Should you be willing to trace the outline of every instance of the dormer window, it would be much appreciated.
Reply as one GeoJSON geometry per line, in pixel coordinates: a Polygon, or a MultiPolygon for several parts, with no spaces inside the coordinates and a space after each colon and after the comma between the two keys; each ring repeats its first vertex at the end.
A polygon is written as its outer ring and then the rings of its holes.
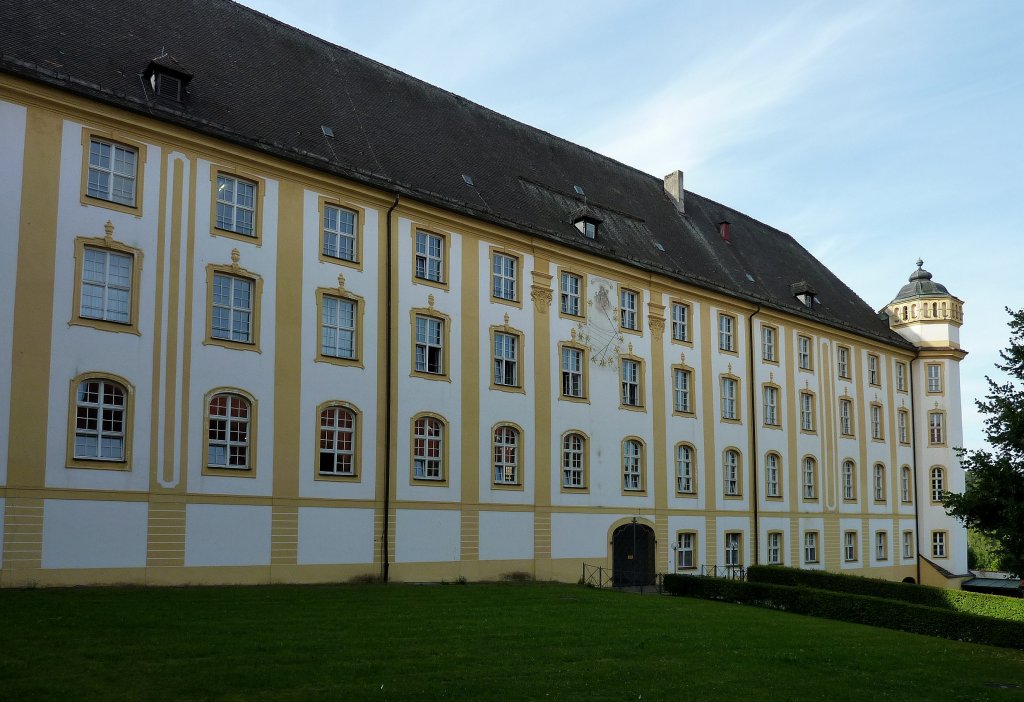
{"type": "Polygon", "coordinates": [[[730,223],[727,221],[723,221],[719,223],[719,230],[720,238],[727,242],[731,241],[730,240],[730,223]]]}
{"type": "Polygon", "coordinates": [[[576,220],[574,224],[579,231],[585,236],[590,239],[595,239],[599,223],[597,220],[591,218],[583,217],[576,220]]]}
{"type": "Polygon", "coordinates": [[[185,88],[192,77],[173,57],[164,54],[151,61],[143,74],[143,78],[156,97],[183,103],[185,96],[185,88]]]}
{"type": "Polygon", "coordinates": [[[815,292],[805,280],[791,285],[791,291],[794,296],[803,306],[810,309],[820,302],[817,297],[815,292]]]}
{"type": "Polygon", "coordinates": [[[156,72],[151,79],[154,92],[159,96],[177,101],[181,101],[182,87],[182,82],[180,78],[166,73],[156,72]]]}

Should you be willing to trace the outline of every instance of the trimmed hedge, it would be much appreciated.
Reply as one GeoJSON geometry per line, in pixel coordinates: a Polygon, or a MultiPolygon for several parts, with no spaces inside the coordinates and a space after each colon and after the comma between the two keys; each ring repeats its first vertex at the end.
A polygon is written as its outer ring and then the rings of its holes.
{"type": "Polygon", "coordinates": [[[932,587],[906,583],[900,583],[846,574],[797,569],[778,566],[750,566],[747,570],[747,579],[752,582],[811,588],[898,600],[920,605],[1005,620],[1024,622],[1024,599],[932,587]]]}
{"type": "Polygon", "coordinates": [[[931,636],[1009,648],[1024,649],[1024,624],[913,604],[896,600],[783,585],[705,577],[669,574],[664,577],[664,588],[669,594],[745,604],[800,614],[903,631],[931,636]]]}

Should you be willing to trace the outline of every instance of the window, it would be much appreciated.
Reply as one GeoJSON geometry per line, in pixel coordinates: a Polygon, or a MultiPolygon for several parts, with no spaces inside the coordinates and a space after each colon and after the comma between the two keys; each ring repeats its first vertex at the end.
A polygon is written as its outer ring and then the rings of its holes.
{"type": "Polygon", "coordinates": [[[330,259],[352,262],[358,261],[358,216],[355,211],[324,203],[323,208],[322,255],[330,259]]]}
{"type": "Polygon", "coordinates": [[[812,394],[803,391],[800,396],[801,430],[812,432],[815,430],[814,417],[814,398],[812,394]]]}
{"type": "Polygon", "coordinates": [[[687,445],[680,444],[676,446],[675,451],[676,477],[676,489],[679,494],[692,494],[696,493],[696,485],[694,477],[694,449],[687,445]]]}
{"type": "Polygon", "coordinates": [[[249,237],[256,237],[255,223],[256,219],[256,183],[242,179],[218,173],[216,179],[216,211],[215,228],[222,230],[232,232],[249,237]]]}
{"type": "Polygon", "coordinates": [[[941,503],[944,498],[944,494],[946,490],[945,483],[945,469],[941,466],[933,466],[930,471],[931,491],[931,501],[934,503],[941,503]]]}
{"type": "Polygon", "coordinates": [[[690,341],[690,332],[689,328],[690,316],[690,306],[682,303],[673,302],[671,306],[672,339],[676,341],[686,342],[690,341]]]}
{"type": "Polygon", "coordinates": [[[868,380],[870,385],[876,386],[880,385],[879,370],[879,356],[872,354],[868,354],[868,380]]]}
{"type": "Polygon", "coordinates": [[[561,355],[562,396],[569,398],[584,398],[586,394],[584,378],[584,350],[568,346],[562,346],[561,355]]]}
{"type": "Polygon", "coordinates": [[[84,246],[82,250],[82,259],[79,317],[130,325],[134,319],[132,306],[133,264],[134,256],[103,248],[84,246]]]}
{"type": "Polygon", "coordinates": [[[136,205],[136,177],[138,161],[138,150],[121,144],[94,137],[91,137],[89,146],[87,186],[85,191],[88,197],[106,201],[132,208],[136,205]]]}
{"type": "Polygon", "coordinates": [[[846,531],[844,534],[844,561],[849,562],[853,562],[857,560],[857,533],[854,531],[846,531]]]}
{"type": "Polygon", "coordinates": [[[811,341],[809,337],[800,335],[798,338],[798,365],[800,369],[809,370],[812,368],[812,362],[811,341]]]}
{"type": "Polygon", "coordinates": [[[872,438],[875,440],[883,440],[882,413],[881,405],[875,404],[870,405],[870,411],[872,438]]]}
{"type": "Polygon", "coordinates": [[[767,564],[772,565],[781,565],[782,541],[782,532],[768,532],[767,537],[767,564]]]}
{"type": "Polygon", "coordinates": [[[888,536],[886,531],[880,531],[875,533],[875,556],[878,561],[887,560],[888,556],[888,551],[887,547],[888,543],[888,536]]]}
{"type": "Polygon", "coordinates": [[[913,557],[913,532],[908,530],[902,533],[902,543],[903,559],[909,559],[913,557]]]}
{"type": "Polygon", "coordinates": [[[323,294],[320,301],[321,320],[320,331],[320,354],[324,357],[353,360],[357,358],[357,321],[358,301],[339,297],[333,295],[323,294]]]}
{"type": "Polygon", "coordinates": [[[247,398],[235,393],[216,393],[209,398],[207,413],[207,468],[245,471],[252,469],[250,450],[252,404],[247,398]]]}
{"type": "Polygon", "coordinates": [[[937,411],[928,413],[929,423],[929,443],[933,445],[939,445],[944,444],[944,413],[940,411],[937,411]]]}
{"type": "Polygon", "coordinates": [[[560,310],[561,314],[577,317],[581,316],[582,281],[581,276],[571,273],[563,271],[560,275],[560,310]]]}
{"type": "Polygon", "coordinates": [[[842,346],[837,346],[837,367],[839,377],[845,379],[850,379],[849,362],[849,348],[842,346]]]}
{"type": "Polygon", "coordinates": [[[513,301],[519,300],[518,289],[518,259],[512,255],[496,252],[492,252],[492,297],[498,300],[513,301]]]}
{"type": "Polygon", "coordinates": [[[771,426],[779,426],[777,409],[778,405],[778,388],[771,386],[765,386],[763,389],[763,408],[764,424],[771,426]]]}
{"type": "Polygon", "coordinates": [[[932,556],[935,558],[946,558],[947,556],[946,532],[942,531],[932,531],[932,556]]]}
{"type": "Polygon", "coordinates": [[[210,336],[215,339],[219,339],[248,344],[253,343],[254,281],[247,278],[214,271],[212,280],[211,323],[210,336]]]}
{"type": "Polygon", "coordinates": [[[74,437],[68,463],[69,467],[103,467],[101,463],[118,463],[117,468],[128,469],[129,419],[129,393],[125,385],[106,378],[88,377],[73,384],[74,402],[74,437]]]}
{"type": "Polygon", "coordinates": [[[643,473],[643,445],[635,439],[628,439],[622,442],[622,460],[623,490],[629,492],[642,491],[644,486],[643,473]]]}
{"type": "Polygon", "coordinates": [[[682,368],[677,367],[673,369],[673,411],[677,413],[690,414],[693,412],[691,399],[692,375],[692,371],[682,368]]]}
{"type": "Polygon", "coordinates": [[[318,473],[322,476],[339,476],[352,477],[356,476],[356,429],[357,423],[356,414],[351,410],[342,406],[333,405],[322,408],[319,415],[318,473]]]}
{"type": "Polygon", "coordinates": [[[622,329],[635,331],[639,330],[639,320],[637,311],[638,299],[638,293],[624,288],[620,292],[620,325],[622,329]]]}
{"type": "Polygon", "coordinates": [[[806,532],[804,535],[804,561],[807,563],[818,563],[818,532],[806,532]]]}
{"type": "Polygon", "coordinates": [[[516,428],[506,425],[502,425],[495,428],[493,436],[493,453],[494,485],[518,485],[520,481],[519,476],[519,454],[520,434],[516,428]]]}
{"type": "Polygon", "coordinates": [[[444,345],[444,332],[445,320],[429,316],[416,314],[415,319],[415,372],[436,375],[441,375],[445,373],[444,345]]]}
{"type": "Polygon", "coordinates": [[[901,502],[906,503],[911,503],[913,498],[912,488],[911,471],[910,466],[903,466],[901,469],[901,502]]]}
{"type": "Polygon", "coordinates": [[[599,222],[593,219],[579,218],[574,223],[578,230],[586,237],[595,240],[599,222]]]}
{"type": "Polygon", "coordinates": [[[765,466],[765,495],[769,498],[776,498],[781,496],[779,467],[780,459],[778,454],[772,453],[768,453],[766,457],[765,466]]]}
{"type": "Polygon", "coordinates": [[[942,393],[941,372],[941,366],[938,364],[929,364],[926,366],[927,380],[927,393],[942,393]]]}
{"type": "Polygon", "coordinates": [[[874,500],[877,502],[885,501],[886,497],[885,482],[885,469],[884,465],[880,463],[876,463],[874,467],[873,477],[874,479],[874,500]]]}
{"type": "Polygon", "coordinates": [[[585,475],[585,462],[586,440],[580,433],[567,433],[563,438],[562,453],[562,488],[586,488],[585,475]]]}
{"type": "Polygon", "coordinates": [[[440,235],[421,230],[415,230],[415,278],[436,283],[445,283],[445,239],[440,235]]]}
{"type": "Polygon", "coordinates": [[[494,364],[493,381],[496,386],[519,387],[518,368],[519,336],[515,334],[494,331],[493,336],[493,360],[494,364]]]}
{"type": "Polygon", "coordinates": [[[909,444],[908,417],[908,412],[905,410],[898,410],[897,417],[899,444],[909,444]]]}
{"type": "Polygon", "coordinates": [[[677,535],[676,555],[677,557],[677,570],[692,569],[696,567],[695,548],[696,535],[692,532],[682,532],[677,535]]]}
{"type": "Polygon", "coordinates": [[[727,532],[725,535],[725,565],[728,567],[735,567],[740,566],[742,561],[741,546],[741,533],[737,532],[727,532]]]}
{"type": "Polygon", "coordinates": [[[641,407],[643,402],[641,376],[642,372],[641,363],[642,362],[626,358],[622,358],[620,362],[621,364],[621,402],[623,406],[630,407],[641,407]]]}
{"type": "Polygon", "coordinates": [[[732,449],[727,449],[723,455],[723,474],[724,496],[740,496],[739,455],[737,451],[732,449]]]}
{"type": "Polygon", "coordinates": [[[816,476],[817,468],[815,459],[811,457],[807,457],[803,458],[802,483],[803,490],[802,495],[804,499],[811,500],[817,499],[817,485],[816,476]]]}
{"type": "Polygon", "coordinates": [[[766,325],[762,327],[762,360],[770,362],[777,362],[776,349],[776,328],[766,325]]]}
{"type": "Polygon", "coordinates": [[[903,392],[907,391],[907,365],[903,362],[896,362],[896,382],[897,390],[903,392]]]}
{"type": "Polygon", "coordinates": [[[721,378],[721,415],[723,419],[732,420],[737,420],[736,408],[737,404],[737,380],[730,378],[721,378]]]}
{"type": "Polygon", "coordinates": [[[852,461],[848,460],[843,462],[842,471],[842,481],[843,499],[847,501],[853,501],[856,497],[855,465],[852,461]]]}
{"type": "Polygon", "coordinates": [[[853,436],[852,417],[852,400],[842,399],[840,401],[840,431],[843,436],[853,436]]]}
{"type": "Polygon", "coordinates": [[[734,336],[735,318],[729,315],[723,314],[719,314],[719,349],[723,351],[727,351],[731,352],[735,351],[734,336]]]}
{"type": "Polygon", "coordinates": [[[421,416],[414,419],[413,426],[413,449],[412,453],[413,469],[413,479],[419,481],[435,481],[442,482],[445,478],[444,454],[445,428],[444,424],[440,419],[429,416],[421,416]]]}

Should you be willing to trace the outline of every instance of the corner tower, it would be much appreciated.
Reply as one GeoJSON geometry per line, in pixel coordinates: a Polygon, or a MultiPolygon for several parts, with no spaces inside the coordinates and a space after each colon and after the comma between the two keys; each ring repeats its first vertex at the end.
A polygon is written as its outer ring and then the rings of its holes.
{"type": "Polygon", "coordinates": [[[963,492],[965,484],[964,472],[954,449],[963,445],[962,419],[959,363],[966,355],[959,342],[959,331],[963,321],[963,302],[934,280],[932,274],[923,269],[923,261],[919,259],[909,281],[886,307],[891,328],[918,347],[918,354],[911,367],[913,434],[918,522],[918,553],[922,558],[921,583],[955,587],[959,585],[951,576],[967,574],[967,540],[965,528],[956,520],[946,514],[942,501],[944,491],[963,492]]]}

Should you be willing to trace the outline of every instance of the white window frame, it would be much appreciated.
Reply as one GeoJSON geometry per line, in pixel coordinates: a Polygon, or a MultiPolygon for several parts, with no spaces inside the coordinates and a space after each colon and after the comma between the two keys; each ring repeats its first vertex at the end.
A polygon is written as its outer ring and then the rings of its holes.
{"type": "Polygon", "coordinates": [[[562,271],[560,275],[560,309],[561,313],[571,316],[581,316],[581,302],[582,280],[581,276],[566,271],[562,271]]]}
{"type": "Polygon", "coordinates": [[[725,563],[726,567],[737,567],[741,566],[740,559],[740,555],[741,547],[740,543],[741,533],[737,532],[727,532],[725,535],[725,563]]]}
{"type": "Polygon", "coordinates": [[[844,534],[844,562],[854,562],[857,560],[856,555],[856,539],[857,535],[855,531],[846,531],[844,534]]]}
{"type": "Polygon", "coordinates": [[[132,321],[132,285],[135,262],[133,255],[99,247],[83,246],[83,252],[79,314],[82,318],[95,319],[129,325],[132,321]],[[126,265],[118,265],[126,261],[126,265]]]}
{"type": "Polygon", "coordinates": [[[873,482],[874,500],[877,502],[885,501],[886,497],[885,484],[885,469],[884,465],[880,463],[876,463],[873,468],[873,482]]]}
{"type": "Polygon", "coordinates": [[[252,464],[251,445],[251,422],[253,414],[252,403],[244,396],[229,392],[216,393],[209,398],[207,409],[207,449],[206,464],[208,468],[234,470],[249,470],[252,464]],[[226,401],[223,412],[214,413],[214,402],[223,397],[226,401]],[[213,452],[218,449],[223,451],[223,460],[214,460],[213,452]],[[239,408],[244,408],[244,414],[235,414],[235,401],[239,408]]]}
{"type": "Polygon", "coordinates": [[[801,335],[798,338],[798,367],[802,370],[812,370],[811,359],[811,338],[801,335]]]}
{"type": "Polygon", "coordinates": [[[880,385],[879,362],[879,357],[873,354],[868,354],[868,384],[877,386],[880,385]]]}
{"type": "Polygon", "coordinates": [[[804,563],[818,563],[818,533],[813,531],[809,531],[804,533],[804,563]]]}
{"type": "Polygon", "coordinates": [[[946,538],[946,532],[942,531],[932,531],[932,554],[933,558],[945,558],[948,556],[946,538]]]}
{"type": "Polygon", "coordinates": [[[358,214],[354,211],[334,205],[324,204],[322,254],[327,257],[356,263],[359,257],[357,236],[358,214]]]}
{"type": "Polygon", "coordinates": [[[727,449],[723,455],[723,494],[731,497],[740,495],[739,470],[739,456],[738,452],[732,449],[727,449]]]}
{"type": "Polygon", "coordinates": [[[492,252],[492,296],[497,299],[514,302],[518,300],[518,259],[513,256],[499,252],[492,252]]]}
{"type": "Polygon", "coordinates": [[[813,432],[815,427],[814,420],[814,397],[809,393],[804,392],[800,394],[800,400],[801,430],[806,431],[813,432]]]}
{"type": "Polygon", "coordinates": [[[357,347],[357,325],[358,301],[333,295],[323,294],[321,304],[321,355],[329,357],[348,359],[355,359],[357,347]]]}
{"type": "Polygon", "coordinates": [[[673,371],[673,391],[674,411],[682,413],[692,413],[692,408],[691,399],[692,373],[688,369],[676,368],[673,371]]]}
{"type": "Polygon", "coordinates": [[[258,183],[217,172],[216,228],[249,237],[256,237],[256,202],[258,183]]]}
{"type": "Polygon", "coordinates": [[[637,309],[639,294],[632,290],[624,288],[620,290],[620,326],[624,329],[636,331],[639,329],[637,313],[637,309]]]}
{"type": "Polygon", "coordinates": [[[417,417],[414,424],[412,447],[413,459],[413,476],[415,480],[434,481],[443,481],[445,473],[444,459],[445,425],[439,418],[427,416],[417,417]]]}
{"type": "Polygon", "coordinates": [[[622,405],[630,407],[638,407],[642,406],[641,386],[641,366],[640,361],[624,358],[621,361],[621,399],[622,405]]]}
{"type": "Polygon", "coordinates": [[[671,310],[672,337],[675,341],[689,342],[689,306],[681,303],[672,303],[671,310]]]}
{"type": "Polygon", "coordinates": [[[933,466],[930,470],[930,475],[931,501],[935,503],[942,503],[945,490],[945,469],[941,466],[933,466]]]}
{"type": "Polygon", "coordinates": [[[415,336],[415,349],[414,368],[416,372],[434,375],[445,375],[445,350],[444,346],[445,336],[445,320],[433,316],[416,314],[414,318],[415,336]]]}
{"type": "Polygon", "coordinates": [[[695,492],[694,487],[694,449],[688,445],[676,445],[675,452],[676,474],[676,488],[678,493],[685,494],[691,494],[695,492]]]}
{"type": "Polygon", "coordinates": [[[782,534],[779,532],[767,532],[767,565],[781,565],[781,540],[782,534]]]}
{"type": "Polygon", "coordinates": [[[780,497],[779,482],[779,456],[773,452],[766,455],[765,466],[765,497],[780,497]]]}
{"type": "Polygon", "coordinates": [[[839,377],[845,379],[849,379],[849,351],[846,347],[840,346],[837,349],[837,368],[839,377]]]}
{"type": "Polygon", "coordinates": [[[735,351],[734,338],[734,333],[735,319],[731,316],[723,313],[719,313],[719,350],[731,352],[735,351]]]}
{"type": "Polygon", "coordinates": [[[119,383],[103,378],[86,378],[79,383],[75,392],[75,435],[73,453],[74,459],[114,462],[123,462],[127,460],[126,451],[128,435],[128,390],[119,383]]]}
{"type": "Polygon", "coordinates": [[[855,499],[855,477],[856,473],[855,468],[855,464],[850,460],[845,460],[842,465],[843,495],[843,500],[851,500],[855,499]]]}
{"type": "Polygon", "coordinates": [[[896,383],[898,391],[906,391],[907,388],[906,383],[906,364],[903,362],[896,362],[896,383]]]}
{"type": "Polygon", "coordinates": [[[583,350],[563,345],[561,355],[562,395],[566,397],[579,398],[584,397],[584,386],[583,363],[584,355],[583,350]]]}
{"type": "Polygon", "coordinates": [[[913,557],[913,532],[906,529],[903,533],[902,537],[903,559],[909,559],[913,557]]]}
{"type": "Polygon", "coordinates": [[[414,273],[416,278],[442,284],[446,282],[444,279],[445,271],[444,267],[445,243],[444,237],[435,233],[417,229],[415,233],[415,250],[414,273]]]}
{"type": "Polygon", "coordinates": [[[898,410],[897,414],[898,422],[898,437],[899,443],[904,444],[909,443],[908,424],[907,419],[909,414],[904,410],[898,410]]]}
{"type": "Polygon", "coordinates": [[[840,431],[843,436],[853,436],[851,415],[852,413],[852,400],[840,399],[840,431]]]}
{"type": "Polygon", "coordinates": [[[933,411],[928,413],[929,423],[929,443],[935,445],[944,443],[944,438],[945,434],[944,427],[944,413],[937,411],[933,411]]]}
{"type": "Polygon", "coordinates": [[[762,360],[772,362],[776,362],[776,332],[775,328],[766,325],[762,327],[762,360]]]}
{"type": "Polygon", "coordinates": [[[562,486],[566,488],[585,488],[586,439],[582,434],[575,432],[570,432],[563,437],[562,446],[562,486]]]}
{"type": "Polygon", "coordinates": [[[494,471],[493,478],[495,485],[519,485],[519,477],[520,433],[515,427],[508,425],[500,425],[495,428],[492,438],[493,442],[492,463],[494,471]]]}
{"type": "Polygon", "coordinates": [[[811,457],[804,457],[802,464],[802,498],[808,500],[816,500],[818,495],[816,478],[817,464],[815,460],[811,457]]]}
{"type": "Polygon", "coordinates": [[[882,412],[881,406],[877,405],[871,405],[870,410],[872,434],[872,439],[880,440],[883,438],[882,427],[882,420],[881,416],[882,412]]]}
{"type": "Polygon", "coordinates": [[[642,471],[643,447],[640,442],[634,439],[628,439],[622,442],[622,463],[623,491],[641,491],[643,487],[643,475],[642,471]]]}
{"type": "Polygon", "coordinates": [[[941,374],[941,364],[926,364],[927,382],[927,393],[942,393],[941,374]]]}
{"type": "Polygon", "coordinates": [[[764,386],[763,390],[764,400],[763,404],[764,416],[764,424],[771,426],[778,426],[778,388],[771,386],[764,386]]]}
{"type": "Polygon", "coordinates": [[[723,419],[733,420],[737,419],[736,408],[737,381],[732,378],[721,378],[721,415],[723,419]]]}
{"type": "Polygon", "coordinates": [[[212,338],[252,344],[253,338],[253,326],[255,307],[254,297],[256,289],[255,281],[249,278],[231,275],[223,272],[215,271],[213,275],[212,297],[210,301],[212,311],[210,334],[212,338]],[[226,284],[229,286],[226,299],[218,291],[218,285],[222,286],[226,284]],[[218,326],[218,310],[228,326],[218,326]],[[240,292],[243,288],[247,293],[247,306],[240,292]]]}
{"type": "Polygon", "coordinates": [[[330,405],[321,409],[318,419],[319,432],[317,469],[319,474],[334,476],[356,476],[356,440],[357,420],[356,413],[346,407],[339,405],[330,405]],[[325,460],[330,460],[330,466],[325,465],[325,460]]]}
{"type": "Polygon", "coordinates": [[[901,469],[901,501],[904,503],[912,503],[912,498],[911,485],[912,487],[911,471],[908,466],[903,466],[901,469]]]}
{"type": "Polygon", "coordinates": [[[886,531],[878,531],[875,535],[875,558],[879,561],[888,560],[888,535],[886,531]]]}
{"type": "Polygon", "coordinates": [[[692,532],[682,532],[677,535],[676,562],[676,570],[688,570],[696,568],[695,559],[695,547],[696,535],[692,532]]]}
{"type": "Polygon", "coordinates": [[[86,194],[90,197],[130,207],[136,207],[136,190],[139,153],[137,149],[96,137],[90,138],[86,194]],[[128,166],[127,158],[130,154],[130,162],[128,166]]]}
{"type": "Polygon", "coordinates": [[[495,331],[493,337],[493,384],[500,386],[519,387],[518,367],[519,343],[519,336],[515,334],[495,331]]]}

